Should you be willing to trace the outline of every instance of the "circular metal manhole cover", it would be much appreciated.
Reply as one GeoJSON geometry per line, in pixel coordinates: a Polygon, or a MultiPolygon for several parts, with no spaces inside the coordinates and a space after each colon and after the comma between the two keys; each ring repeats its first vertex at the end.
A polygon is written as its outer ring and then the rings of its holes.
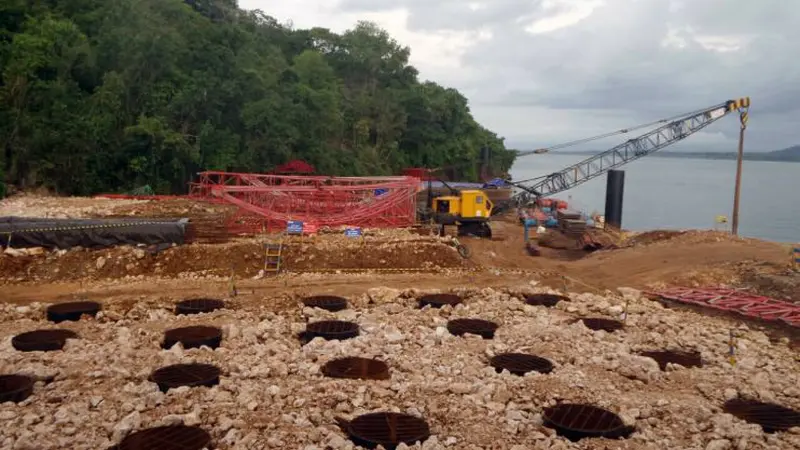
{"type": "Polygon", "coordinates": [[[641,352],[640,355],[646,357],[654,359],[658,364],[661,370],[666,370],[668,363],[677,364],[686,367],[702,367],[702,359],[700,353],[698,352],[672,351],[666,350],[664,351],[651,351],[641,352]]]}
{"type": "Polygon", "coordinates": [[[515,375],[523,375],[528,372],[534,371],[546,374],[553,370],[553,364],[549,360],[533,355],[518,353],[505,353],[494,356],[490,361],[490,365],[496,369],[499,374],[504,369],[515,375]]]}
{"type": "Polygon", "coordinates": [[[390,378],[389,369],[388,365],[381,361],[373,359],[358,357],[346,357],[330,361],[322,367],[322,373],[326,376],[336,378],[362,379],[381,380],[385,380],[390,378]]]}
{"type": "Polygon", "coordinates": [[[83,301],[79,302],[72,302],[56,304],[49,306],[46,311],[48,321],[58,323],[65,321],[79,321],[82,315],[88,315],[94,317],[101,310],[101,306],[98,302],[83,301]]]}
{"type": "Polygon", "coordinates": [[[70,330],[60,329],[49,329],[47,330],[37,330],[24,333],[17,335],[12,338],[12,345],[16,350],[25,352],[34,351],[53,351],[62,349],[67,339],[74,339],[78,338],[78,334],[70,330]]]}
{"type": "Polygon", "coordinates": [[[549,408],[545,408],[543,416],[545,426],[555,429],[558,435],[562,436],[572,441],[576,441],[588,437],[604,437],[613,439],[627,437],[636,429],[631,426],[626,426],[619,416],[607,410],[587,404],[560,404],[549,408]]]}
{"type": "Polygon", "coordinates": [[[342,419],[337,419],[339,425],[348,435],[355,444],[367,448],[374,448],[380,445],[387,449],[394,449],[401,443],[408,445],[413,445],[417,442],[423,442],[431,436],[429,426],[425,420],[414,416],[392,412],[379,412],[359,416],[349,422],[342,419]]]}
{"type": "Polygon", "coordinates": [[[175,307],[175,314],[179,315],[183,314],[187,315],[191,314],[206,313],[221,309],[225,307],[225,303],[223,300],[208,298],[195,298],[193,299],[188,299],[178,302],[175,307]]]}
{"type": "Polygon", "coordinates": [[[219,328],[207,326],[190,326],[188,327],[166,330],[164,340],[162,347],[168,349],[180,341],[184,348],[197,348],[204,346],[214,349],[218,348],[222,339],[222,333],[219,328]]]}
{"type": "Polygon", "coordinates": [[[16,403],[24,400],[32,394],[35,382],[35,380],[31,377],[20,375],[0,375],[0,403],[8,402],[12,402],[16,403]]]}
{"type": "Polygon", "coordinates": [[[156,370],[150,375],[150,380],[158,384],[159,388],[162,392],[167,392],[169,389],[184,386],[194,387],[199,386],[205,386],[210,387],[219,384],[219,378],[221,373],[220,369],[213,365],[207,364],[194,363],[190,364],[178,364],[167,366],[156,370]]]}
{"type": "Polygon", "coordinates": [[[596,331],[605,331],[610,333],[624,328],[624,324],[619,321],[611,319],[599,318],[583,318],[582,321],[585,326],[590,329],[596,331]]]}
{"type": "Polygon", "coordinates": [[[569,301],[569,297],[553,294],[531,294],[525,296],[525,301],[528,305],[539,306],[552,307],[561,301],[569,301]]]}
{"type": "Polygon", "coordinates": [[[182,425],[177,425],[173,426],[166,426],[146,429],[130,434],[117,445],[113,446],[108,450],[200,450],[206,448],[211,448],[211,438],[209,434],[201,428],[182,425]]]}
{"type": "Polygon", "coordinates": [[[313,296],[307,297],[302,300],[305,307],[318,308],[332,312],[340,311],[347,308],[347,301],[345,298],[336,296],[318,295],[320,296],[313,296]]]}
{"type": "Polygon", "coordinates": [[[418,301],[420,309],[426,306],[434,308],[441,308],[448,305],[453,306],[462,303],[462,299],[459,295],[453,294],[431,294],[420,297],[418,301]]]}
{"type": "Polygon", "coordinates": [[[353,322],[332,320],[309,323],[306,328],[306,337],[309,341],[316,337],[321,337],[327,340],[343,340],[353,338],[359,335],[359,325],[353,322]]]}
{"type": "Polygon", "coordinates": [[[786,431],[793,427],[800,427],[800,412],[780,405],[768,403],[764,403],[753,400],[738,398],[727,400],[723,407],[724,411],[741,419],[747,422],[761,425],[765,433],[772,433],[780,431],[786,431]]]}
{"type": "Polygon", "coordinates": [[[478,335],[486,339],[493,339],[495,332],[499,326],[493,322],[480,319],[453,319],[448,322],[447,328],[450,333],[457,336],[461,336],[465,334],[473,334],[478,335]]]}

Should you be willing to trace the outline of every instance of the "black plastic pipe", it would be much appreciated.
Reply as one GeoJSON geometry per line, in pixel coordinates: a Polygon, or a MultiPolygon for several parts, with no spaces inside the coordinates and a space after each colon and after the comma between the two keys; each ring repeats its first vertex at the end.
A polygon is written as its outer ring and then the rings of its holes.
{"type": "Polygon", "coordinates": [[[606,205],[605,206],[605,227],[613,229],[620,230],[622,226],[622,216],[624,189],[624,184],[625,172],[621,170],[609,170],[607,178],[606,205]]]}

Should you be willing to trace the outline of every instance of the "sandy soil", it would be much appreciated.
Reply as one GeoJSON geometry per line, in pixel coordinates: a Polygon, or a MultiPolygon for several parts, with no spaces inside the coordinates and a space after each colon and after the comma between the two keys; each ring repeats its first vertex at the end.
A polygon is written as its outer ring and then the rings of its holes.
{"type": "MultiPolygon", "coordinates": [[[[668,309],[623,286],[641,289],[666,285],[730,285],[800,302],[799,276],[788,270],[788,251],[782,245],[707,232],[653,232],[618,241],[619,249],[589,253],[543,248],[541,257],[530,257],[524,248],[521,227],[509,220],[494,223],[504,240],[460,239],[473,252],[470,260],[459,257],[452,238],[438,238],[407,231],[378,232],[356,242],[333,234],[286,245],[284,275],[262,277],[263,255],[259,238],[175,247],[154,255],[133,247],[100,250],[36,251],[0,255],[0,323],[0,373],[31,373],[45,380],[25,403],[0,405],[0,416],[8,425],[0,433],[1,448],[106,448],[132,431],[167,423],[197,424],[210,432],[218,449],[298,448],[303,450],[353,448],[332,418],[391,409],[427,418],[435,435],[420,448],[487,449],[781,449],[800,448],[800,429],[770,435],[719,410],[726,398],[740,395],[800,408],[797,354],[787,339],[767,335],[760,326],[692,311],[668,309]],[[606,407],[636,426],[638,431],[626,440],[587,439],[573,444],[542,425],[542,409],[559,401],[583,401],[606,407]],[[10,347],[13,334],[53,326],[42,319],[47,303],[87,298],[103,303],[100,318],[61,326],[77,331],[82,339],[70,341],[63,352],[21,353],[10,347]],[[224,370],[221,386],[161,394],[146,378],[150,371],[167,364],[190,361],[212,362],[224,370]],[[319,366],[336,356],[373,355],[390,363],[392,380],[366,383],[323,378],[319,366]],[[193,322],[222,326],[226,336],[219,350],[159,350],[163,330],[193,322]],[[503,351],[528,351],[549,358],[557,365],[553,374],[516,377],[486,368],[487,357],[503,351]],[[363,335],[343,342],[315,340],[302,348],[294,336],[308,322],[332,316],[358,322],[363,335]],[[706,362],[704,367],[663,372],[635,352],[658,347],[700,350],[706,362]],[[495,340],[451,337],[443,328],[448,318],[481,317],[502,325],[495,340]],[[173,302],[200,295],[227,299],[230,308],[197,317],[176,317],[170,312],[173,302]],[[420,292],[454,290],[465,294],[466,305],[440,311],[413,309],[414,299],[420,292]],[[335,314],[299,307],[297,299],[314,293],[347,296],[352,309],[335,314]],[[619,317],[626,300],[630,306],[626,330],[614,334],[590,331],[574,320],[584,316],[619,317]],[[572,301],[550,308],[526,306],[520,299],[524,293],[555,289],[569,293],[572,301]],[[726,359],[728,332],[739,330],[739,363],[732,367],[726,359]]],[[[84,217],[135,215],[208,217],[220,212],[208,205],[107,200],[19,198],[0,202],[0,215],[84,217]]]]}

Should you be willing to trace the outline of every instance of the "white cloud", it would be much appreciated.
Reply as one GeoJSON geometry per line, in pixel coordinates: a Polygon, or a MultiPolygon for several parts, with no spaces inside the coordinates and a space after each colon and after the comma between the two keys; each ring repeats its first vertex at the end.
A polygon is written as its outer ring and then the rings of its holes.
{"type": "MultiPolygon", "coordinates": [[[[580,22],[592,15],[593,11],[606,3],[602,0],[590,0],[586,1],[578,0],[542,0],[542,9],[546,17],[534,19],[533,22],[525,27],[525,31],[534,34],[549,33],[576,25],[580,22]]],[[[521,18],[520,22],[530,21],[530,18],[521,18]]]]}

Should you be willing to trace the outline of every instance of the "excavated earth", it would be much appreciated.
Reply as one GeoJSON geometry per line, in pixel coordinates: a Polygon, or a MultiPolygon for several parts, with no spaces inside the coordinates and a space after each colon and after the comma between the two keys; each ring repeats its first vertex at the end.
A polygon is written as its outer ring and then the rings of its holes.
{"type": "Polygon", "coordinates": [[[800,427],[771,435],[720,410],[725,400],[741,395],[800,409],[800,373],[786,340],[770,340],[766,334],[729,320],[664,309],[632,289],[602,295],[570,293],[571,300],[550,308],[526,305],[521,299],[525,293],[553,291],[521,286],[505,289],[461,289],[465,302],[453,308],[416,309],[417,290],[374,288],[349,299],[352,308],[335,313],[301,307],[298,297],[231,299],[226,309],[193,316],[173,316],[174,299],[160,298],[129,302],[108,300],[97,318],[58,325],[77,332],[81,338],[68,341],[63,351],[20,353],[11,348],[11,336],[28,330],[55,327],[43,320],[45,303],[2,307],[1,372],[31,374],[39,379],[32,396],[20,404],[0,404],[0,447],[12,449],[102,449],[116,443],[132,431],[165,424],[198,425],[210,432],[217,449],[296,448],[310,450],[355,448],[333,420],[375,411],[392,410],[426,418],[433,436],[418,448],[499,449],[788,449],[800,447],[800,427]],[[588,402],[614,411],[638,430],[626,440],[585,439],[573,444],[542,425],[542,410],[559,402],[588,402]],[[223,369],[219,386],[173,389],[164,394],[147,378],[152,371],[165,365],[192,362],[212,363],[223,369]],[[390,364],[390,381],[329,380],[320,373],[321,366],[331,359],[346,356],[376,357],[390,364]],[[221,327],[224,338],[219,349],[160,349],[165,329],[199,324],[221,327]],[[556,368],[550,374],[500,375],[488,364],[489,357],[502,352],[528,352],[550,359],[556,368]],[[302,347],[296,337],[308,322],[332,318],[354,321],[361,327],[360,337],[344,341],[314,340],[302,347]],[[665,348],[699,350],[706,365],[698,369],[671,366],[663,373],[654,360],[635,355],[640,351],[665,348]],[[494,340],[451,336],[446,329],[447,319],[476,316],[499,324],[494,340]],[[574,319],[588,315],[619,317],[628,302],[626,329],[612,334],[592,331],[574,319]],[[727,340],[732,327],[738,335],[737,364],[729,364],[727,340]]]}

